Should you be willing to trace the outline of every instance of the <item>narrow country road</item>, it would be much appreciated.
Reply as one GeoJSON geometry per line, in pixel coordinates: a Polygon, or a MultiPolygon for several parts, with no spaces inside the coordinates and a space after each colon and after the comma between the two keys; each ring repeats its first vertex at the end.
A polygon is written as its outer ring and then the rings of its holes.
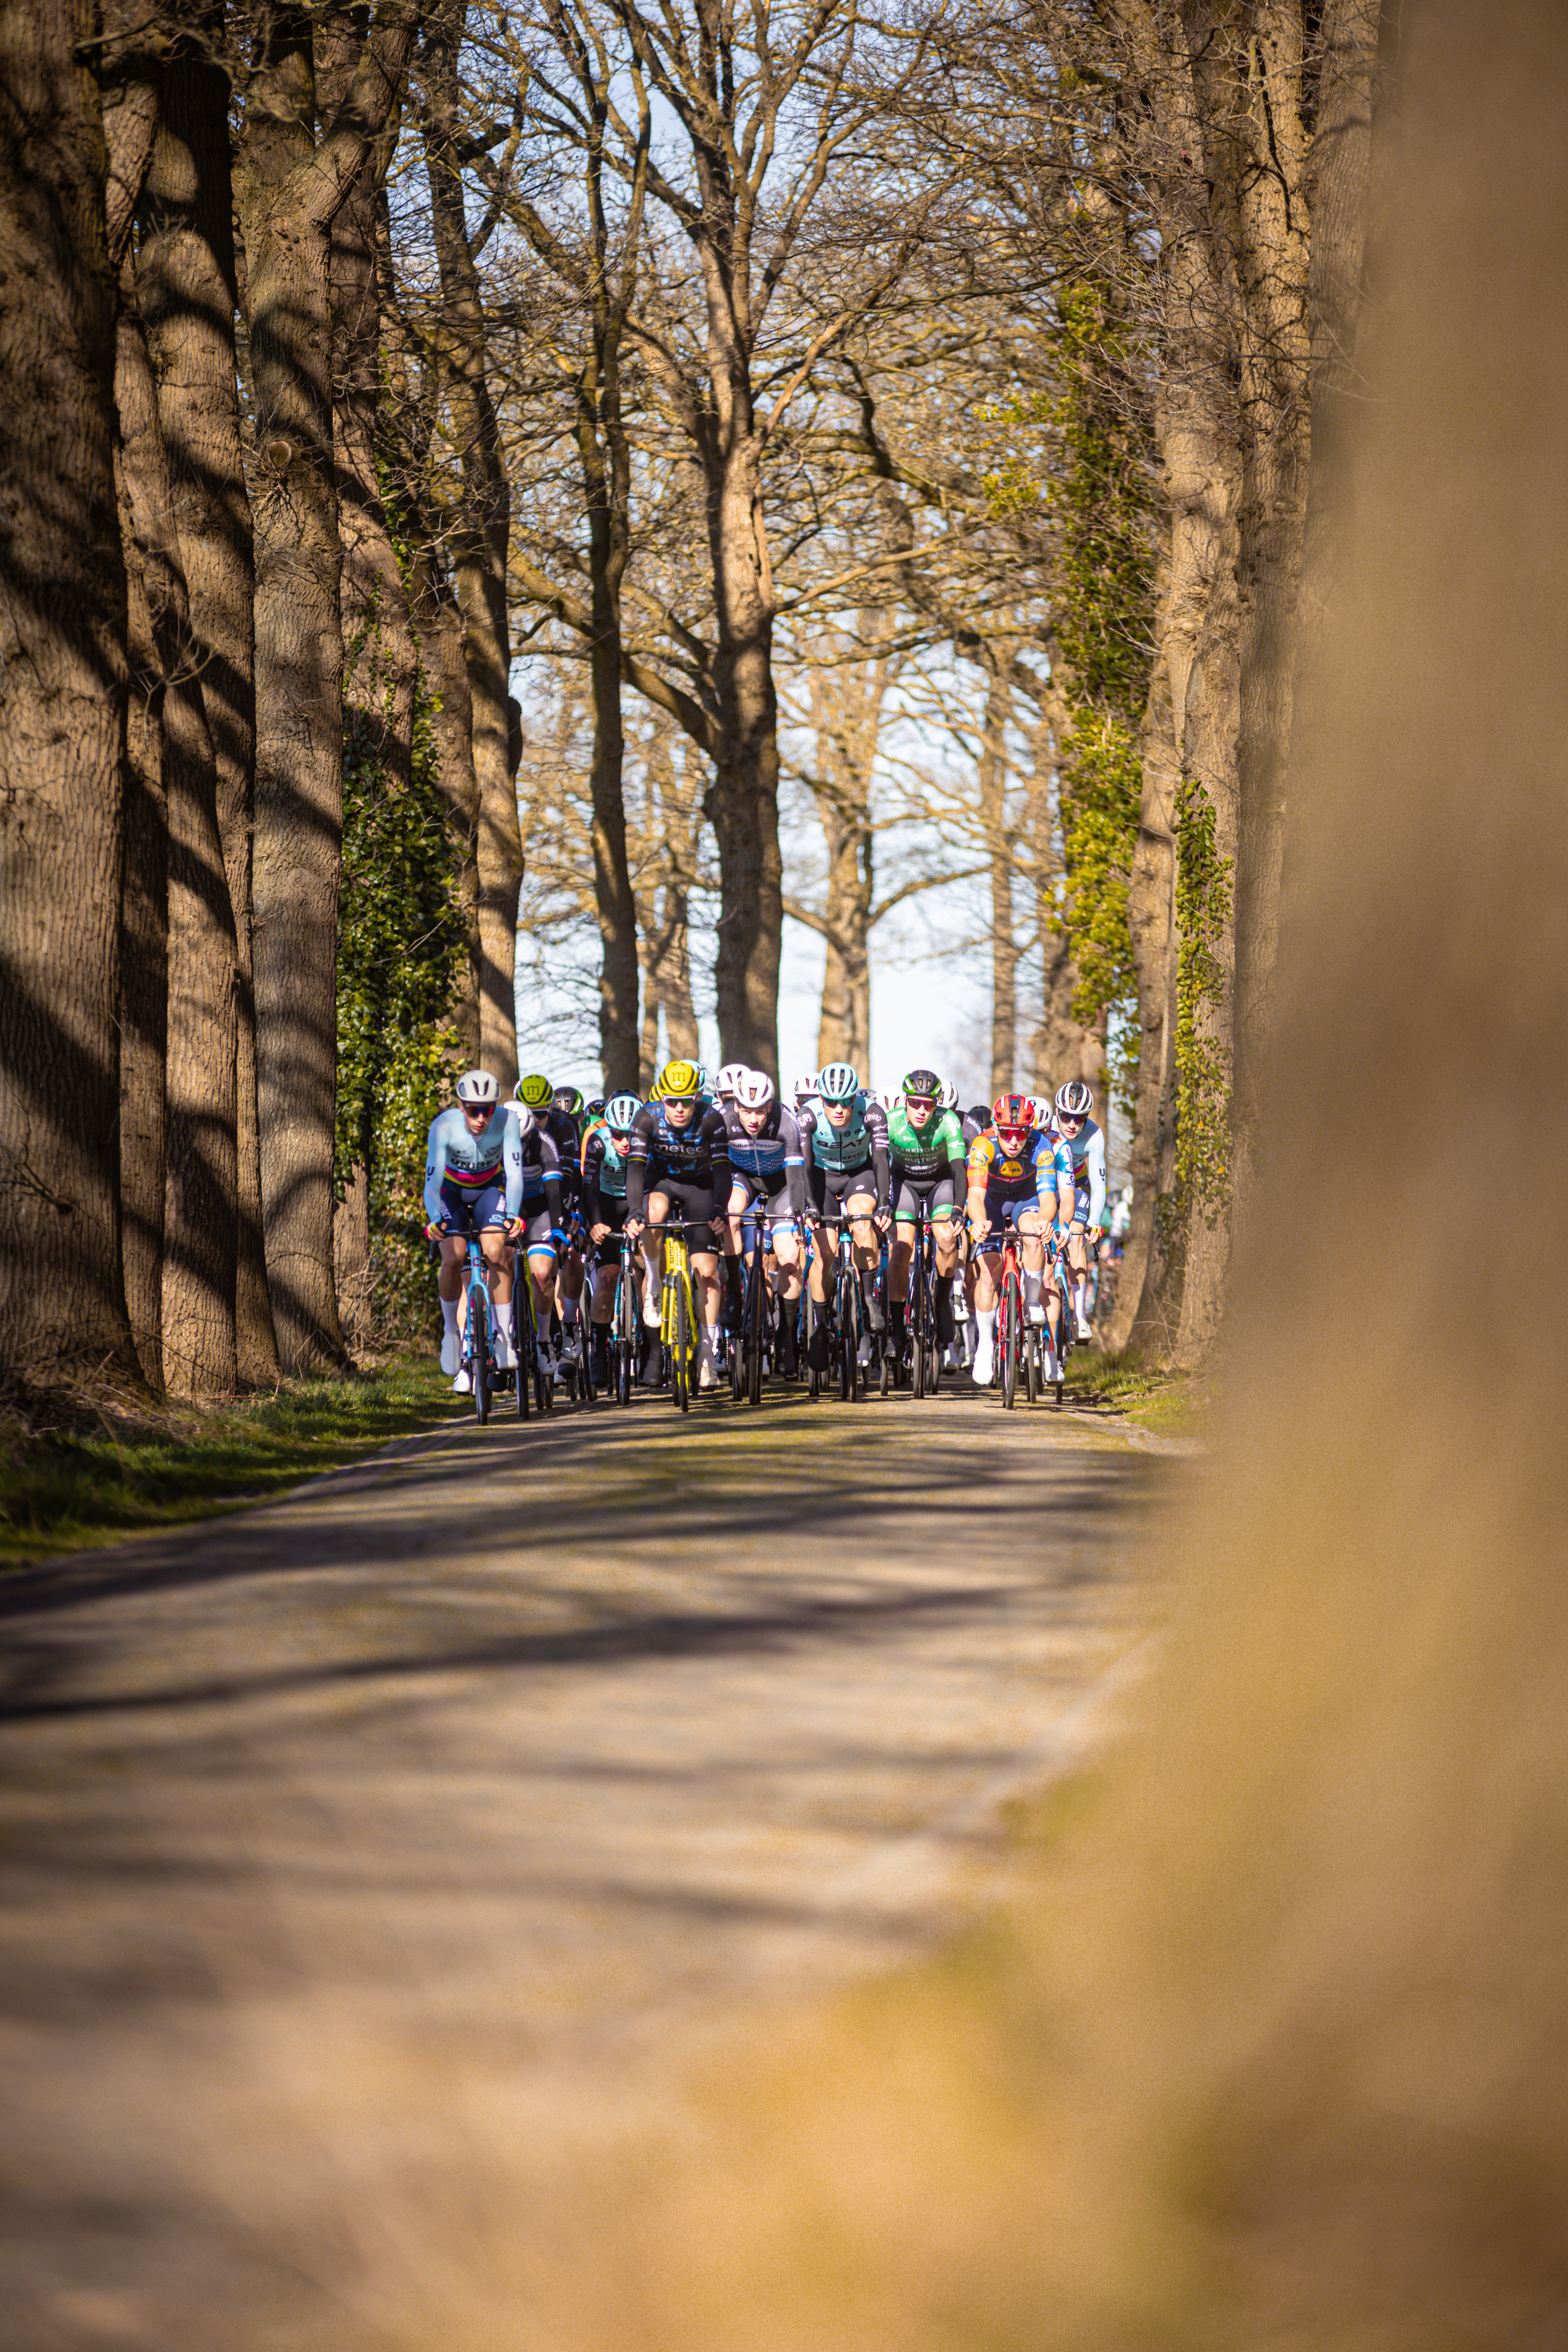
{"type": "Polygon", "coordinates": [[[595,2157],[672,2097],[683,2074],[781,2004],[896,1959],[1002,1884],[996,1814],[1005,1798],[1070,1767],[1107,1728],[1142,1636],[1131,1538],[1156,1473],[1112,1433],[1077,1419],[948,1397],[861,1410],[786,1403],[681,1420],[661,1402],[479,1430],[463,1423],[249,1515],[14,1577],[0,1587],[6,1666],[0,1727],[6,1899],[0,1921],[5,2343],[13,2352],[114,2345],[195,2352],[383,2345],[368,2281],[396,2216],[450,2194],[449,2177],[502,2145],[516,2179],[595,2157]]]}

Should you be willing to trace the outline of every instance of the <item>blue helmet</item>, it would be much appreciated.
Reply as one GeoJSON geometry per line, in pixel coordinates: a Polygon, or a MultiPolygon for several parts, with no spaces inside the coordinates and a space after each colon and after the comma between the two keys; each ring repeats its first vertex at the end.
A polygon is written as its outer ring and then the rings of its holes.
{"type": "Polygon", "coordinates": [[[828,1063],[820,1072],[817,1081],[817,1095],[825,1102],[844,1103],[852,1101],[860,1090],[860,1080],[853,1066],[844,1061],[828,1063]]]}

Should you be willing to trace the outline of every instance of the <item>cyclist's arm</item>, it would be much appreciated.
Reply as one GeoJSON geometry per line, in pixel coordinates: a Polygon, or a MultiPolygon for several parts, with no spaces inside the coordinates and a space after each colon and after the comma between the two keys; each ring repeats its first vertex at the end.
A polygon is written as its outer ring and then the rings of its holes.
{"type": "Polygon", "coordinates": [[[887,1115],[881,1105],[872,1098],[867,1100],[863,1117],[871,1149],[878,1211],[885,1211],[890,1206],[890,1166],[887,1115]]]}
{"type": "Polygon", "coordinates": [[[1074,1222],[1075,1205],[1075,1186],[1070,1152],[1065,1144],[1058,1143],[1055,1153],[1058,1206],[1058,1223],[1062,1233],[1066,1233],[1074,1222]]]}
{"type": "Polygon", "coordinates": [[[653,1129],[653,1114],[645,1105],[639,1108],[629,1132],[626,1155],[626,1215],[628,1220],[640,1221],[644,1218],[647,1190],[647,1168],[653,1129]]]}
{"type": "Polygon", "coordinates": [[[520,1124],[514,1112],[508,1107],[503,1128],[504,1213],[509,1224],[515,1223],[521,1213],[524,1185],[524,1153],[520,1124]]]}
{"type": "Polygon", "coordinates": [[[592,1129],[584,1141],[582,1165],[584,1211],[590,1232],[595,1226],[610,1223],[605,1214],[598,1185],[598,1174],[603,1162],[604,1133],[602,1128],[592,1129]]]}
{"type": "Polygon", "coordinates": [[[783,1110],[780,1118],[780,1132],[785,1145],[784,1166],[790,1211],[798,1224],[804,1223],[808,1207],[802,1122],[787,1110],[783,1110]]]}
{"type": "Polygon", "coordinates": [[[964,1169],[968,1157],[968,1150],[963,1139],[962,1124],[953,1112],[943,1113],[941,1129],[946,1147],[950,1168],[957,1174],[964,1169]]]}
{"type": "Polygon", "coordinates": [[[1090,1195],[1089,1222],[1095,1226],[1104,1226],[1107,1189],[1106,1148],[1103,1131],[1097,1129],[1089,1138],[1084,1163],[1090,1195]]]}
{"type": "Polygon", "coordinates": [[[728,1125],[724,1112],[716,1107],[704,1115],[702,1135],[708,1144],[710,1160],[713,1192],[712,1215],[717,1218],[727,1214],[732,1178],[728,1125]]]}
{"type": "Polygon", "coordinates": [[[423,1198],[427,1223],[437,1225],[446,1223],[447,1212],[441,1198],[441,1190],[447,1172],[447,1139],[443,1128],[443,1113],[430,1126],[427,1141],[427,1161],[423,1198]]]}

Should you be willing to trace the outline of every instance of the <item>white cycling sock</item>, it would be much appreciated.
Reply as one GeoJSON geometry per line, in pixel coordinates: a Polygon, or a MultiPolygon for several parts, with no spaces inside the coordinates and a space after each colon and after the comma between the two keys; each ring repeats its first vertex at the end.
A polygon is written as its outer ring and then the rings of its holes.
{"type": "Polygon", "coordinates": [[[458,1328],[458,1300],[441,1298],[439,1302],[443,1317],[444,1331],[447,1335],[456,1334],[458,1328]]]}
{"type": "Polygon", "coordinates": [[[1073,1297],[1075,1313],[1081,1319],[1087,1319],[1089,1283],[1087,1277],[1082,1277],[1075,1285],[1073,1297]]]}
{"type": "Polygon", "coordinates": [[[1023,1273],[1023,1283],[1025,1305],[1031,1307],[1040,1304],[1043,1279],[1041,1272],[1024,1268],[1023,1273]]]}
{"type": "Polygon", "coordinates": [[[975,1318],[980,1339],[987,1344],[994,1344],[997,1320],[997,1307],[984,1309],[976,1307],[975,1318]]]}

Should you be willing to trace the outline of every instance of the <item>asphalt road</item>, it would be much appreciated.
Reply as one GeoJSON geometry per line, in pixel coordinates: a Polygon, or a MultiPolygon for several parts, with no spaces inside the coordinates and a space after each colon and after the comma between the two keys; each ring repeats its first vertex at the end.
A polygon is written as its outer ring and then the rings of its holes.
{"type": "Polygon", "coordinates": [[[164,2352],[287,2352],[388,2344],[397,2265],[445,2205],[484,2203],[489,2175],[543,2185],[594,2161],[679,2099],[692,2069],[790,2004],[887,1964],[997,1893],[1006,1867],[995,1818],[1005,1798],[1072,1766],[1103,1737],[1143,1636],[1135,1529],[1157,1473],[1109,1429],[961,1396],[847,1408],[792,1403],[678,1416],[664,1403],[437,1432],[394,1462],[340,1475],[269,1508],[14,1577],[0,1586],[5,1668],[0,1727],[5,1901],[0,1911],[0,2336],[12,2352],[143,2344],[164,2352]]]}

